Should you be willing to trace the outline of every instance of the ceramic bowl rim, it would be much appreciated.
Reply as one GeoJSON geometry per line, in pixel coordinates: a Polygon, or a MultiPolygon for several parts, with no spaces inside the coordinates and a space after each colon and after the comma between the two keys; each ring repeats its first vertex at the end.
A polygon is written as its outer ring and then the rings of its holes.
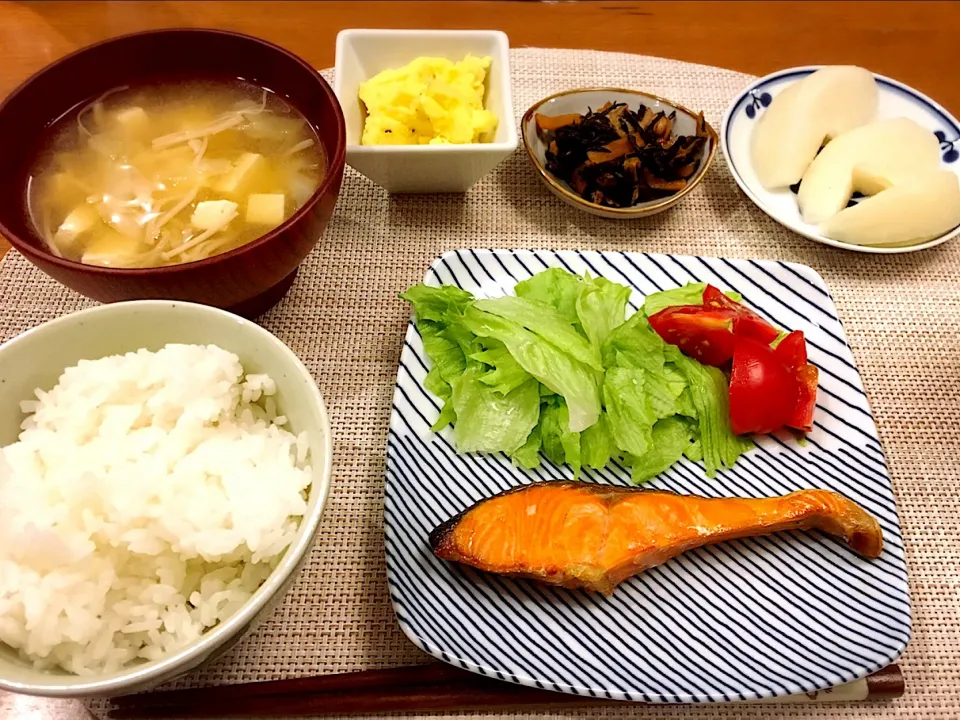
{"type": "Polygon", "coordinates": [[[0,689],[30,695],[55,698],[80,698],[122,694],[157,679],[169,678],[179,666],[196,667],[198,657],[211,653],[235,636],[241,637],[245,629],[272,600],[282,597],[278,593],[284,584],[297,576],[300,563],[307,557],[314,543],[321,519],[329,499],[332,477],[333,446],[330,419],[322,394],[314,377],[293,350],[271,332],[251,321],[224,310],[201,304],[175,300],[130,300],[86,308],[37,325],[0,345],[0,358],[9,347],[33,342],[37,336],[56,332],[57,328],[101,316],[100,321],[109,322],[111,315],[127,314],[138,309],[183,312],[189,315],[205,314],[215,322],[241,325],[243,333],[255,338],[256,344],[272,345],[299,377],[307,381],[310,403],[316,406],[324,456],[320,463],[311,462],[312,475],[311,482],[319,494],[313,511],[302,518],[295,538],[275,568],[249,599],[230,617],[210,629],[188,645],[159,659],[125,667],[106,680],[91,676],[50,674],[58,683],[44,684],[7,680],[0,674],[0,689]]]}
{"type": "Polygon", "coordinates": [[[585,200],[568,188],[548,171],[538,159],[532,149],[532,139],[528,136],[527,127],[535,112],[546,103],[557,98],[592,92],[620,93],[647,97],[674,108],[693,118],[700,116],[683,105],[661,96],[644,91],[624,88],[599,86],[566,90],[558,92],[543,98],[529,107],[521,118],[520,125],[524,149],[541,179],[552,189],[583,210],[590,212],[599,211],[624,218],[648,216],[667,208],[679,202],[702,182],[715,158],[719,143],[717,132],[705,118],[704,125],[708,135],[710,147],[702,158],[701,166],[686,187],[670,196],[641,207],[615,208],[601,205],[585,200]]]}
{"type": "Polygon", "coordinates": [[[10,244],[33,261],[48,262],[65,270],[82,272],[101,277],[136,277],[166,275],[193,269],[209,267],[235,258],[272,242],[313,212],[320,201],[338,181],[337,168],[346,164],[346,129],[341,106],[332,88],[315,68],[297,55],[274,43],[248,34],[212,28],[188,27],[172,27],[124,34],[89,44],[49,63],[22,82],[0,102],[1,115],[26,89],[51,70],[69,64],[86,53],[98,51],[109,45],[154,36],[184,34],[226,36],[260,45],[287,58],[312,74],[320,89],[330,102],[338,122],[335,128],[330,128],[329,146],[321,139],[328,162],[327,173],[309,199],[289,218],[280,225],[248,243],[237,248],[199,260],[165,266],[141,268],[122,268],[91,265],[61,257],[44,249],[45,241],[38,233],[34,234],[38,245],[27,242],[10,230],[0,216],[0,233],[9,240],[10,244]]]}
{"type": "MultiPolygon", "coordinates": [[[[916,252],[936,247],[960,235],[960,225],[933,239],[912,245],[899,247],[889,247],[861,245],[839,241],[820,234],[804,231],[787,225],[747,186],[731,156],[728,143],[729,127],[734,113],[746,96],[752,91],[767,83],[789,75],[803,72],[812,73],[828,65],[805,65],[786,68],[752,79],[737,92],[725,111],[721,122],[720,143],[725,162],[738,187],[755,206],[776,222],[791,232],[814,242],[846,251],[870,254],[900,254],[916,252]]],[[[960,122],[940,104],[925,94],[902,82],[876,72],[869,71],[875,78],[916,97],[941,114],[944,118],[960,129],[960,122]]]]}

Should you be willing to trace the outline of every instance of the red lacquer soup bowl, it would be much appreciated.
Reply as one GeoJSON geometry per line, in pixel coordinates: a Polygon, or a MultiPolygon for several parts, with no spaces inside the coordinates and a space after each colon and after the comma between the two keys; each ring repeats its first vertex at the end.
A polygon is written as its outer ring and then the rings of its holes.
{"type": "Polygon", "coordinates": [[[343,114],[332,89],[310,65],[282,48],[253,37],[222,31],[195,29],[172,29],[127,35],[93,45],[54,62],[20,86],[0,106],[0,231],[20,253],[49,275],[75,291],[102,303],[138,299],[177,299],[216,306],[254,317],[278,302],[293,281],[298,267],[320,238],[336,205],[344,170],[346,141],[343,114]],[[204,79],[240,79],[269,89],[297,109],[309,122],[322,143],[327,170],[316,192],[291,218],[268,233],[239,248],[199,261],[155,268],[131,269],[94,266],[61,258],[50,252],[30,219],[26,201],[27,180],[33,164],[48,138],[51,124],[73,108],[113,88],[181,77],[204,79]]]}

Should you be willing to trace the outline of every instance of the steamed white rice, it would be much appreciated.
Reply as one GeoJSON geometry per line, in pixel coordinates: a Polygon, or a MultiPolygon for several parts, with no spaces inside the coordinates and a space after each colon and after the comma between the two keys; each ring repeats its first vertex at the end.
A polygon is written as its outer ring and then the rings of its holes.
{"type": "Polygon", "coordinates": [[[157,352],[142,351],[83,362],[65,370],[54,388],[20,404],[27,414],[18,442],[0,449],[0,639],[39,668],[60,667],[81,675],[115,670],[137,658],[154,659],[181,647],[236,611],[265,580],[294,536],[305,509],[310,477],[305,433],[298,436],[285,429],[286,418],[276,416],[274,380],[265,375],[245,375],[237,356],[215,346],[169,345],[157,352]]]}

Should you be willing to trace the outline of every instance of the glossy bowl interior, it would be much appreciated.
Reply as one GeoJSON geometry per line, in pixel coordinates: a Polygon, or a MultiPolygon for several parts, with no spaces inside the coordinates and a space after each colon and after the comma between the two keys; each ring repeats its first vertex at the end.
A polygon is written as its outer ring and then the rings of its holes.
{"type": "Polygon", "coordinates": [[[674,134],[691,135],[695,132],[698,114],[683,106],[655,95],[621,88],[587,88],[567,91],[552,95],[537,102],[526,111],[521,121],[521,129],[523,145],[538,175],[552,193],[569,205],[598,216],[614,219],[634,219],[648,217],[675,206],[701,182],[714,159],[718,144],[718,137],[714,129],[706,122],[706,128],[709,138],[700,158],[700,165],[685,188],[667,197],[639,203],[628,208],[610,208],[584,200],[565,182],[546,169],[546,143],[536,134],[535,113],[554,115],[573,113],[584,114],[590,109],[596,110],[611,101],[626,102],[633,111],[642,103],[656,112],[676,112],[674,134]]]}
{"type": "Polygon", "coordinates": [[[85,697],[118,695],[144,689],[189,671],[228,649],[283,597],[308,555],[329,493],[332,451],[331,433],[324,401],[310,372],[284,343],[252,322],[215,308],[173,301],[136,301],[105,305],[67,315],[37,327],[0,346],[0,447],[16,441],[23,418],[18,402],[32,397],[35,387],[52,388],[64,368],[89,359],[145,348],[156,351],[168,343],[213,344],[237,354],[246,372],[267,373],[277,382],[277,407],[289,418],[291,430],[308,434],[313,474],[308,507],[295,539],[272,574],[240,610],[187,647],[160,660],[134,664],[119,672],[90,677],[34,670],[9,647],[0,643],[0,688],[16,692],[53,697],[85,697]]]}
{"type": "Polygon", "coordinates": [[[96,44],[58,60],[21,85],[0,106],[0,153],[4,159],[4,170],[0,175],[0,231],[18,251],[48,274],[79,293],[102,302],[152,298],[184,300],[228,308],[250,317],[260,313],[279,299],[292,282],[297,267],[319,239],[335,206],[342,179],[346,142],[343,114],[331,88],[310,65],[279,47],[253,37],[213,30],[174,29],[128,35],[96,44]],[[327,166],[324,179],[311,199],[286,222],[245,246],[201,261],[159,268],[131,269],[96,267],[56,257],[48,251],[26,212],[25,189],[31,166],[47,137],[47,127],[69,110],[112,88],[178,77],[241,79],[270,89],[297,109],[311,123],[323,145],[327,166]]]}

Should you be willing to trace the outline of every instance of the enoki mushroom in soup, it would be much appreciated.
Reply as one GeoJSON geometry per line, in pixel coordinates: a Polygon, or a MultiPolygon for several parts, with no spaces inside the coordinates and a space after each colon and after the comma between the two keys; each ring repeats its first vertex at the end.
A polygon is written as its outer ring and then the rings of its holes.
{"type": "Polygon", "coordinates": [[[59,120],[51,129],[48,144],[42,148],[29,180],[26,199],[30,217],[51,251],[59,256],[89,264],[125,268],[162,266],[199,260],[240,247],[283,223],[309,200],[325,175],[325,158],[318,137],[303,115],[271,92],[240,81],[168,81],[141,87],[119,87],[83,105],[59,120]]]}

